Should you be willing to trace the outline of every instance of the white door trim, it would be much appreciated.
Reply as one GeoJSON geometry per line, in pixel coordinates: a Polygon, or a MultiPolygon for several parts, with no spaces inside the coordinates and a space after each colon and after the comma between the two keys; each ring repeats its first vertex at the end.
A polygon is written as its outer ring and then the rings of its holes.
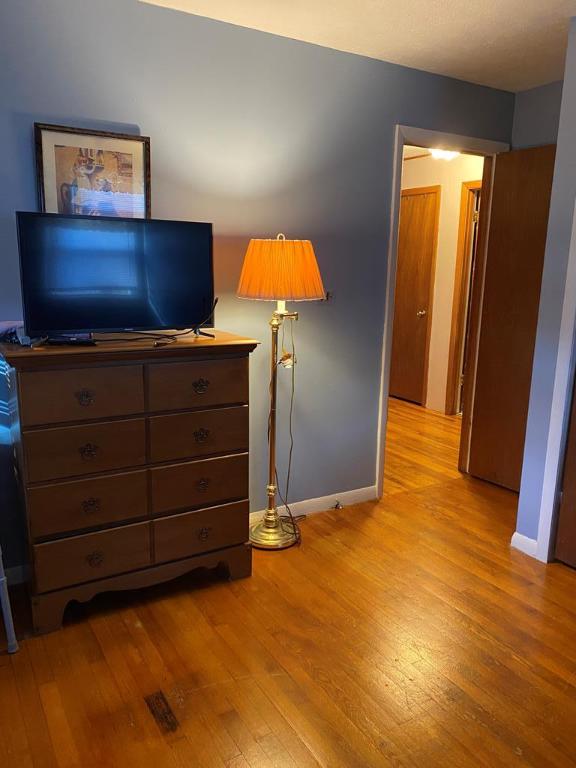
{"type": "Polygon", "coordinates": [[[391,196],[389,227],[387,272],[385,291],[384,324],[382,345],[376,462],[375,472],[377,496],[381,497],[383,492],[384,472],[384,463],[391,352],[397,253],[398,225],[401,190],[402,160],[403,148],[405,144],[427,147],[440,147],[461,152],[487,156],[507,151],[511,148],[507,143],[476,138],[397,124],[395,128],[392,173],[391,196]]]}

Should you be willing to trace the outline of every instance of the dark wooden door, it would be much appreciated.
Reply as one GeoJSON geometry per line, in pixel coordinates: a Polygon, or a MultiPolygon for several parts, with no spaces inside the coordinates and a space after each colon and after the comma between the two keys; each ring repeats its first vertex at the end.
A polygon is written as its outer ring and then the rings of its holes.
{"type": "Polygon", "coordinates": [[[513,490],[519,491],[523,455],[542,273],[555,154],[554,145],[502,153],[496,157],[491,194],[490,206],[480,210],[480,217],[489,216],[488,236],[485,248],[483,288],[479,316],[479,332],[472,402],[464,403],[464,408],[472,409],[470,422],[468,470],[470,474],[513,490]]]}
{"type": "Polygon", "coordinates": [[[420,404],[425,404],[434,275],[440,201],[440,186],[402,190],[399,228],[398,251],[390,383],[390,395],[420,404]]]}
{"type": "Polygon", "coordinates": [[[556,537],[555,554],[558,559],[576,568],[576,400],[573,392],[569,427],[564,464],[562,486],[562,492],[558,520],[556,537]]]}

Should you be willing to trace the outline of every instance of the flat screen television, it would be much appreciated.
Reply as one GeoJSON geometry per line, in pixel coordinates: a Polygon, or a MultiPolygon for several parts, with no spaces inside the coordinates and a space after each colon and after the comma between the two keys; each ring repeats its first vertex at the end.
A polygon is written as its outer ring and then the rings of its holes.
{"type": "Polygon", "coordinates": [[[212,225],[208,223],[17,212],[17,224],[25,331],[29,337],[69,335],[92,332],[145,331],[172,329],[188,329],[210,324],[214,298],[212,243],[212,225]]]}

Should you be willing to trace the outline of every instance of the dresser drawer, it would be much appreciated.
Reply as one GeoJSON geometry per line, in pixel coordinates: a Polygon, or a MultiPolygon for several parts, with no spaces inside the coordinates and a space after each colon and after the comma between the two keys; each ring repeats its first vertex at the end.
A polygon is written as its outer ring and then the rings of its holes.
{"type": "Polygon", "coordinates": [[[248,498],[248,454],[241,454],[233,456],[190,462],[151,469],[152,514],[161,514],[176,510],[200,507],[236,499],[248,498]]]}
{"type": "Polygon", "coordinates": [[[153,528],[155,559],[157,563],[180,559],[205,552],[246,542],[249,534],[249,503],[244,501],[168,517],[153,521],[153,528]]]}
{"type": "Polygon", "coordinates": [[[156,462],[176,460],[236,451],[248,451],[249,435],[248,406],[234,407],[152,417],[150,421],[150,449],[151,461],[156,462]]]}
{"type": "Polygon", "coordinates": [[[145,470],[69,482],[33,487],[28,490],[28,508],[31,534],[33,538],[47,537],[56,534],[111,524],[147,516],[147,480],[145,470]]]}
{"type": "Polygon", "coordinates": [[[248,359],[244,358],[162,364],[153,364],[148,367],[149,407],[152,411],[174,410],[230,404],[248,403],[248,359]]]}
{"type": "Polygon", "coordinates": [[[80,368],[54,371],[21,372],[20,379],[21,419],[24,427],[36,425],[105,418],[144,412],[143,366],[136,365],[98,368],[80,368]]]}
{"type": "Polygon", "coordinates": [[[92,474],[104,471],[133,467],[145,464],[146,460],[145,439],[145,423],[143,419],[131,419],[126,421],[110,422],[77,426],[46,429],[26,433],[24,440],[28,477],[28,482],[38,482],[65,477],[92,474]]]}
{"type": "Polygon", "coordinates": [[[121,527],[111,530],[91,533],[51,542],[34,545],[33,550],[37,591],[41,593],[80,583],[96,580],[151,565],[150,542],[150,523],[144,522],[121,527]]]}

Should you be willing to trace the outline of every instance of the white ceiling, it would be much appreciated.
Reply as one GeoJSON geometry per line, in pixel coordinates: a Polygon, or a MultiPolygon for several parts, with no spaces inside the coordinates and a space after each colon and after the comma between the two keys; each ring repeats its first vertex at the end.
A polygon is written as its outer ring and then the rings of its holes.
{"type": "Polygon", "coordinates": [[[141,0],[146,2],[283,36],[511,91],[522,90],[561,79],[569,18],[576,15],[576,0],[429,0],[141,0]]]}

